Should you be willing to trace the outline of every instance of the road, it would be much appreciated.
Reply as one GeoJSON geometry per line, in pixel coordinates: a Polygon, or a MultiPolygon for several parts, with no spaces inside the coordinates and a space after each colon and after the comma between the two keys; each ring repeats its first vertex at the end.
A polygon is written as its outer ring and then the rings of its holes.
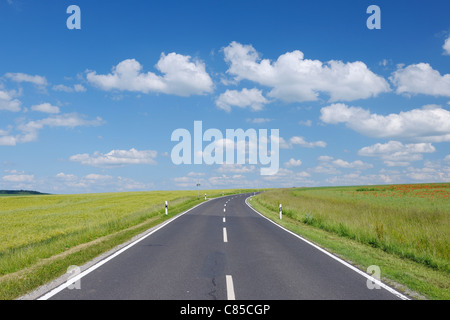
{"type": "Polygon", "coordinates": [[[243,194],[213,199],[187,212],[83,276],[75,286],[54,291],[42,298],[56,300],[66,299],[75,300],[108,299],[123,300],[127,299],[172,300],[288,300],[313,299],[372,299],[381,300],[402,298],[384,288],[370,290],[367,286],[367,278],[335,258],[279,227],[250,208],[244,201],[250,194],[243,194]]]}

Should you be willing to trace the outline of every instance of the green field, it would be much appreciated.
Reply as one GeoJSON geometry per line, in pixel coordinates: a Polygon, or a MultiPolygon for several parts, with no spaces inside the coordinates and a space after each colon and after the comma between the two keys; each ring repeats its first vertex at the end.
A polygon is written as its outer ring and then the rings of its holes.
{"type": "MultiPolygon", "coordinates": [[[[441,184],[343,187],[280,189],[270,190],[254,197],[251,202],[253,207],[275,221],[347,260],[364,270],[371,265],[380,265],[384,279],[407,293],[412,289],[418,298],[441,299],[450,299],[450,238],[450,184],[441,184]],[[283,206],[283,219],[279,220],[278,207],[281,202],[283,206]]],[[[0,197],[0,299],[14,299],[64,274],[70,265],[81,265],[101,254],[175,215],[203,201],[202,197],[197,200],[197,191],[156,191],[152,192],[110,193],[101,194],[5,196],[0,197]],[[164,203],[167,199],[169,203],[169,216],[164,215],[164,203]]],[[[207,193],[209,197],[222,196],[222,190],[212,191],[201,191],[200,195],[207,193]]],[[[226,195],[254,190],[225,190],[226,195]]]]}
{"type": "Polygon", "coordinates": [[[277,222],[350,260],[364,269],[373,264],[383,266],[384,276],[405,285],[427,298],[442,299],[450,299],[450,183],[437,184],[398,185],[378,186],[279,189],[266,192],[253,198],[252,205],[258,210],[277,222]],[[279,206],[281,202],[283,210],[283,220],[279,220],[279,206]]]}
{"type": "MultiPolygon", "coordinates": [[[[201,198],[197,198],[198,191],[165,191],[67,195],[58,195],[4,196],[0,197],[0,299],[14,299],[44,284],[65,273],[69,265],[81,265],[112,248],[130,239],[134,236],[195,205],[204,201],[202,196],[206,193],[209,198],[221,196],[223,191],[200,191],[201,198]],[[169,202],[169,216],[164,215],[164,201],[169,202]]],[[[242,192],[246,190],[224,190],[225,195],[242,192]]]]}

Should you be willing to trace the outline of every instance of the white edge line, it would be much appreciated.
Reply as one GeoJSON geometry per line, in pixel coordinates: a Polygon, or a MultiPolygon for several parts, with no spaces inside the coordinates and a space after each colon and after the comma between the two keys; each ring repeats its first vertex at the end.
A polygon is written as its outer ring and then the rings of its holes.
{"type": "Polygon", "coordinates": [[[60,292],[72,284],[98,268],[138,243],[154,233],[167,225],[171,222],[182,216],[192,210],[210,201],[220,198],[220,197],[216,198],[213,198],[199,204],[179,214],[164,222],[159,226],[152,231],[144,235],[138,239],[111,255],[95,264],[78,275],[68,280],[62,284],[38,298],[37,300],[47,300],[53,296],[60,292]]]}
{"type": "Polygon", "coordinates": [[[382,287],[391,293],[404,300],[411,300],[406,296],[404,295],[377,279],[371,276],[359,269],[336,256],[306,239],[295,233],[278,224],[272,220],[262,214],[252,207],[250,205],[247,200],[251,197],[247,197],[245,201],[248,207],[261,216],[282,229],[291,234],[310,245],[324,253],[330,257],[363,276],[369,280],[373,282],[382,287]]]}
{"type": "Polygon", "coordinates": [[[233,282],[232,277],[231,275],[226,275],[226,279],[227,293],[227,300],[235,300],[235,295],[233,282]]]}

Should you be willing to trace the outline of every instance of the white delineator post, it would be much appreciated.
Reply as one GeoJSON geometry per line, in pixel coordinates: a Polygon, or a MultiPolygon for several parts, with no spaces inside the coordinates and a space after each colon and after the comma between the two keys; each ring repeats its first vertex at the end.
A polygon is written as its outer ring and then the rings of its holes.
{"type": "Polygon", "coordinates": [[[205,201],[207,196],[206,194],[206,192],[204,197],[205,201]]]}
{"type": "Polygon", "coordinates": [[[168,203],[169,202],[165,201],[165,214],[168,215],[168,203]]]}
{"type": "Polygon", "coordinates": [[[280,204],[279,207],[279,215],[281,221],[282,218],[282,204],[280,204]]]}

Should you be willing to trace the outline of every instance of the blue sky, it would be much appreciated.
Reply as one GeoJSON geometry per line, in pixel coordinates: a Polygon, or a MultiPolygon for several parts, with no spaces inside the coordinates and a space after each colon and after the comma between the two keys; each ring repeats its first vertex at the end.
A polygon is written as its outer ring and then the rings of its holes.
{"type": "Polygon", "coordinates": [[[175,189],[194,189],[198,181],[203,189],[413,183],[450,181],[450,3],[446,1],[310,1],[62,1],[0,0],[0,189],[31,189],[53,193],[73,193],[175,189]],[[202,121],[204,130],[215,127],[225,133],[226,129],[280,129],[280,169],[276,175],[261,176],[259,164],[211,165],[173,164],[170,154],[176,143],[170,140],[172,132],[181,127],[192,132],[195,120],[202,121]],[[368,30],[366,9],[373,3],[381,8],[381,29],[368,30]],[[69,30],[66,25],[68,7],[73,4],[81,8],[81,30],[69,30]]]}

